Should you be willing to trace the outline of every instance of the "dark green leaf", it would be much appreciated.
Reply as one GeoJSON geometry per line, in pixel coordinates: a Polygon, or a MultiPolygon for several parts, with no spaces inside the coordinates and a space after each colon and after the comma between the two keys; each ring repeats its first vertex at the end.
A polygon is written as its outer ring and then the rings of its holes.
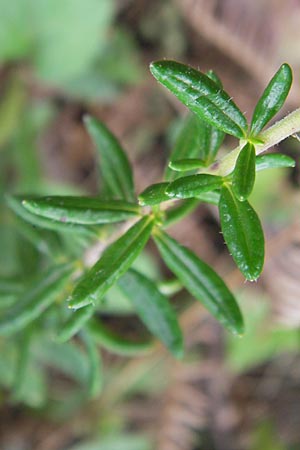
{"type": "Polygon", "coordinates": [[[81,330],[86,323],[91,317],[95,311],[94,305],[88,305],[76,311],[72,311],[70,316],[68,320],[64,323],[60,331],[57,336],[57,341],[64,342],[70,339],[81,330]]]}
{"type": "Polygon", "coordinates": [[[101,224],[112,223],[126,220],[139,214],[139,208],[136,204],[118,200],[102,201],[97,197],[78,197],[48,196],[46,197],[31,197],[23,199],[22,204],[29,212],[45,218],[64,223],[89,225],[94,224],[101,224]]]}
{"type": "Polygon", "coordinates": [[[251,126],[251,135],[257,135],[282,107],[290,89],[292,82],[292,72],[290,66],[287,64],[282,64],[279,69],[273,77],[264,91],[255,108],[253,115],[251,126]]]}
{"type": "Polygon", "coordinates": [[[9,206],[14,212],[16,214],[24,220],[35,226],[46,229],[60,232],[78,234],[83,235],[91,239],[97,237],[96,232],[92,229],[81,225],[55,221],[40,217],[28,211],[22,204],[22,197],[7,196],[6,199],[9,206]]]}
{"type": "Polygon", "coordinates": [[[174,311],[171,307],[168,300],[157,288],[154,282],[135,270],[130,270],[117,282],[134,307],[138,315],[147,327],[157,338],[161,340],[170,351],[178,358],[182,357],[183,351],[183,343],[182,334],[174,311]]]}
{"type": "Polygon", "coordinates": [[[276,168],[295,167],[295,160],[292,158],[286,155],[278,153],[273,153],[271,154],[266,154],[260,155],[256,157],[256,171],[259,171],[267,169],[276,168]]]}
{"type": "Polygon", "coordinates": [[[226,133],[231,134],[239,138],[245,137],[247,126],[247,122],[244,116],[228,94],[206,75],[188,66],[174,61],[163,60],[155,62],[150,65],[150,69],[154,77],[167,88],[183,103],[193,112],[202,119],[226,133]]]}
{"type": "Polygon", "coordinates": [[[182,177],[169,184],[166,190],[167,196],[168,194],[171,198],[173,197],[182,199],[195,197],[205,192],[212,191],[220,187],[223,181],[222,177],[206,174],[198,174],[189,176],[182,177]]]}
{"type": "Polygon", "coordinates": [[[88,328],[91,335],[96,342],[110,352],[124,356],[133,356],[144,355],[153,349],[153,342],[135,342],[127,340],[123,336],[119,336],[107,329],[99,319],[92,319],[88,325],[88,328]]]}
{"type": "Polygon", "coordinates": [[[100,168],[105,190],[112,198],[124,199],[128,201],[134,201],[135,199],[132,173],[130,164],[126,155],[116,138],[112,134],[103,124],[92,117],[88,116],[85,119],[85,124],[88,131],[95,144],[100,157],[100,168]]]}
{"type": "Polygon", "coordinates": [[[221,192],[221,196],[219,206],[221,225],[225,241],[236,263],[240,270],[246,278],[251,281],[256,280],[259,276],[262,270],[264,261],[264,237],[262,228],[258,216],[251,206],[247,201],[239,202],[228,185],[224,185],[221,192]]]}
{"type": "Polygon", "coordinates": [[[240,152],[236,162],[233,174],[232,184],[233,190],[237,198],[241,201],[247,200],[253,189],[255,181],[255,168],[256,154],[254,145],[247,143],[240,152]]]}
{"type": "Polygon", "coordinates": [[[153,225],[153,219],[147,216],[145,216],[128,230],[125,234],[107,248],[103,253],[100,259],[83,277],[74,290],[69,300],[69,307],[77,309],[89,304],[93,304],[101,299],[105,293],[129,268],[133,262],[140,253],[149,239],[153,225]]]}
{"type": "Polygon", "coordinates": [[[213,316],[232,332],[236,334],[242,334],[244,329],[243,324],[243,319],[239,308],[233,295],[229,290],[221,278],[205,263],[201,260],[189,249],[181,245],[175,240],[165,233],[160,231],[155,237],[155,241],[157,245],[162,257],[169,268],[178,278],[188,291],[206,307],[213,316]]]}
{"type": "Polygon", "coordinates": [[[101,353],[89,332],[90,331],[85,330],[81,335],[83,341],[85,345],[88,362],[88,378],[87,382],[88,396],[92,398],[96,397],[102,391],[103,385],[102,364],[101,353]]]}
{"type": "Polygon", "coordinates": [[[71,275],[74,270],[74,266],[67,264],[61,264],[42,272],[39,278],[34,280],[27,290],[11,308],[7,310],[0,320],[0,335],[10,335],[26,327],[31,322],[39,317],[57,298],[62,292],[69,280],[71,275]]]}
{"type": "Polygon", "coordinates": [[[142,192],[138,197],[140,205],[144,206],[149,205],[147,206],[152,206],[160,203],[166,201],[170,200],[169,196],[164,192],[169,184],[170,183],[164,182],[163,183],[159,183],[151,185],[142,192]]]}
{"type": "Polygon", "coordinates": [[[191,159],[183,159],[170,161],[169,166],[171,169],[177,171],[181,172],[193,170],[205,167],[205,163],[203,160],[199,159],[193,159],[189,158],[191,159]]]}

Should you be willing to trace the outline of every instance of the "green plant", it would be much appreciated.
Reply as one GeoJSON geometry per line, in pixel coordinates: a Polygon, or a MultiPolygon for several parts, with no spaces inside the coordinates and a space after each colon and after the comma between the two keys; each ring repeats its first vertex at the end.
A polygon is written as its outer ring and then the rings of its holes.
{"type": "MultiPolygon", "coordinates": [[[[288,94],[292,81],[291,69],[286,63],[281,66],[268,85],[257,104],[250,126],[243,114],[223,88],[219,79],[213,72],[204,74],[188,66],[172,61],[159,61],[151,64],[151,71],[155,78],[172,92],[193,113],[187,117],[171,156],[162,182],[148,187],[137,198],[134,191],[132,169],[125,153],[116,139],[104,125],[91,117],[86,117],[85,125],[96,146],[100,162],[102,189],[100,197],[18,195],[7,197],[8,204],[23,221],[19,226],[26,228],[36,246],[45,249],[44,272],[25,287],[6,282],[7,305],[3,308],[0,323],[0,335],[5,336],[41,333],[55,338],[53,346],[67,346],[66,341],[78,334],[85,347],[90,370],[80,378],[87,381],[90,395],[98,394],[101,384],[98,344],[118,353],[133,354],[147,351],[152,348],[149,342],[134,343],[113,335],[106,329],[99,314],[103,306],[105,297],[117,286],[118,295],[123,295],[150,331],[179,359],[183,354],[183,338],[176,315],[167,297],[152,279],[132,266],[152,237],[165,263],[174,274],[179,288],[184,287],[209,310],[212,315],[234,334],[242,335],[244,331],[243,317],[233,294],[219,275],[193,252],[176,241],[165,230],[192,211],[202,202],[218,205],[223,236],[234,261],[246,279],[252,281],[259,277],[264,264],[264,235],[258,216],[248,201],[255,182],[255,171],[276,167],[294,167],[294,160],[282,154],[260,154],[275,144],[300,130],[300,110],[296,110],[263,132],[265,126],[281,108],[288,94]],[[226,133],[240,140],[237,147],[221,157],[222,143],[226,133]],[[87,250],[101,241],[101,256],[95,264],[89,267],[87,250]],[[73,248],[66,251],[57,242],[58,238],[73,248]],[[43,229],[48,230],[46,235],[40,236],[43,229]],[[35,228],[30,228],[25,222],[31,223],[35,228]],[[123,221],[124,227],[116,226],[123,221]]],[[[26,366],[23,356],[19,363],[22,369],[26,366]]],[[[76,361],[65,369],[71,373],[76,361]]]]}

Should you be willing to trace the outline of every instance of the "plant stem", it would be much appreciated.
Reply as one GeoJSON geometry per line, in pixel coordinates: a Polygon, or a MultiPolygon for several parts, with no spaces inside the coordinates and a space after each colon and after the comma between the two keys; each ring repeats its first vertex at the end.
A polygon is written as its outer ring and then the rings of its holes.
{"type": "MultiPolygon", "coordinates": [[[[300,108],[289,114],[262,133],[257,137],[265,143],[261,144],[255,144],[256,153],[257,155],[272,147],[288,137],[300,131],[300,108]]],[[[246,141],[242,140],[238,146],[225,156],[218,162],[216,162],[209,167],[205,172],[214,175],[225,176],[233,171],[237,158],[242,147],[245,145],[246,141]]]]}

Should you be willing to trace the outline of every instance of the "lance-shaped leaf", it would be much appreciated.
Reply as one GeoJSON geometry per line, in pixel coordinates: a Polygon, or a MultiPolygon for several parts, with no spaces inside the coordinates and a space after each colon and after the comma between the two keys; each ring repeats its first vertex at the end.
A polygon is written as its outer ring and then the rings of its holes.
{"type": "Polygon", "coordinates": [[[23,206],[22,202],[23,198],[14,196],[7,196],[6,200],[9,206],[14,212],[16,214],[24,220],[37,227],[49,230],[67,233],[79,234],[91,239],[97,237],[97,234],[95,230],[91,228],[77,224],[64,222],[60,221],[56,221],[42,217],[36,215],[32,213],[23,206]]]}
{"type": "Polygon", "coordinates": [[[242,201],[246,200],[252,192],[254,186],[256,169],[255,168],[256,154],[254,145],[248,142],[241,150],[237,159],[233,173],[232,184],[234,193],[239,200],[242,201]]]}
{"type": "Polygon", "coordinates": [[[190,158],[188,159],[181,159],[172,161],[169,163],[169,167],[173,170],[180,172],[191,171],[189,170],[194,170],[205,167],[205,163],[202,159],[190,158]]]}
{"type": "Polygon", "coordinates": [[[202,194],[206,192],[212,191],[218,188],[222,185],[223,181],[222,177],[208,174],[197,174],[189,176],[182,177],[169,184],[166,190],[166,194],[172,198],[173,197],[181,199],[192,198],[202,194]]]}
{"type": "Polygon", "coordinates": [[[168,300],[157,288],[154,282],[135,270],[130,270],[119,280],[118,284],[128,299],[133,305],[138,315],[147,327],[156,337],[162,341],[165,345],[175,356],[180,358],[183,353],[183,343],[182,334],[174,311],[170,305],[168,300]]]}
{"type": "Polygon", "coordinates": [[[167,88],[183,103],[193,112],[202,119],[224,132],[240,138],[244,138],[247,130],[247,122],[245,117],[228,94],[206,75],[196,70],[191,67],[174,61],[163,60],[155,62],[150,65],[150,69],[154,77],[167,88]]]}
{"type": "Polygon", "coordinates": [[[136,204],[118,200],[102,201],[96,197],[49,196],[45,197],[30,197],[22,200],[22,205],[30,212],[42,217],[64,223],[88,225],[95,224],[104,224],[117,222],[129,219],[139,214],[139,208],[136,204]]]}
{"type": "Polygon", "coordinates": [[[16,301],[12,307],[7,310],[0,320],[0,335],[10,335],[26,327],[31,322],[39,317],[56,299],[62,292],[69,280],[71,275],[74,271],[74,266],[67,264],[61,264],[44,271],[39,278],[34,280],[23,295],[16,301]]]}
{"type": "Polygon", "coordinates": [[[89,304],[93,304],[101,299],[105,293],[129,268],[133,262],[140,253],[146,244],[150,236],[153,225],[153,219],[147,215],[134,225],[122,236],[107,248],[103,253],[99,261],[84,275],[75,288],[69,300],[69,307],[77,309],[89,304]]]}
{"type": "Polygon", "coordinates": [[[282,64],[267,86],[257,104],[254,111],[250,131],[251,135],[257,135],[263,128],[275,115],[282,107],[290,89],[292,82],[292,70],[288,64],[282,64]]]}
{"type": "Polygon", "coordinates": [[[242,334],[244,329],[242,315],[234,297],[224,282],[214,270],[200,259],[190,250],[182,245],[165,233],[161,231],[155,237],[155,241],[162,257],[169,268],[174,273],[189,292],[207,308],[209,312],[227,328],[232,332],[236,334],[242,334]]]}
{"type": "Polygon", "coordinates": [[[260,221],[256,213],[248,201],[241,202],[237,200],[234,194],[228,185],[224,185],[221,192],[219,207],[222,231],[228,248],[234,260],[246,279],[252,281],[257,279],[262,271],[264,260],[264,236],[260,221]]]}
{"type": "Polygon", "coordinates": [[[144,355],[150,352],[153,348],[153,342],[149,341],[145,342],[135,342],[124,339],[124,336],[120,336],[112,332],[104,326],[102,322],[97,318],[90,321],[88,325],[88,329],[91,335],[96,342],[107,350],[113,353],[124,356],[133,356],[144,355]]]}
{"type": "Polygon", "coordinates": [[[130,201],[135,201],[133,178],[130,164],[125,153],[117,140],[110,131],[106,128],[104,124],[92,117],[88,116],[85,119],[85,125],[91,137],[95,144],[100,157],[100,168],[104,185],[104,191],[112,198],[124,199],[130,201]]]}
{"type": "Polygon", "coordinates": [[[256,171],[259,171],[267,169],[278,168],[282,168],[295,167],[295,160],[292,158],[286,155],[278,153],[272,153],[268,154],[258,155],[256,158],[256,171]]]}
{"type": "Polygon", "coordinates": [[[57,341],[64,342],[70,339],[81,330],[86,323],[92,316],[95,311],[94,305],[88,305],[75,311],[72,311],[70,316],[67,321],[63,324],[61,329],[57,336],[57,341]]]}
{"type": "Polygon", "coordinates": [[[159,183],[151,185],[142,192],[138,197],[140,205],[144,206],[148,205],[149,206],[153,206],[163,202],[166,201],[170,200],[170,198],[165,192],[166,189],[169,184],[170,183],[164,182],[160,183],[159,183]]]}

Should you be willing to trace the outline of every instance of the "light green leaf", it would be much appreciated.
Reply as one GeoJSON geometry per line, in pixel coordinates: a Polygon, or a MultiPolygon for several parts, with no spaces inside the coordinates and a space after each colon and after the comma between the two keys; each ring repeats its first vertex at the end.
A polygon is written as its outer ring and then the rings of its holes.
{"type": "Polygon", "coordinates": [[[174,311],[171,307],[168,300],[157,288],[154,282],[140,273],[134,270],[130,270],[117,282],[134,307],[138,315],[147,327],[157,338],[161,340],[174,356],[178,358],[182,357],[183,351],[183,345],[182,334],[174,311]]]}
{"type": "Polygon", "coordinates": [[[264,91],[255,108],[253,115],[250,131],[251,135],[257,135],[282,107],[290,89],[292,82],[292,72],[290,66],[287,64],[282,64],[279,69],[273,77],[264,91]]]}
{"type": "Polygon", "coordinates": [[[74,270],[74,266],[70,264],[62,264],[51,268],[41,273],[41,275],[31,283],[27,290],[13,306],[7,310],[0,319],[0,335],[10,335],[26,327],[31,322],[39,317],[57,298],[62,292],[69,280],[71,275],[74,270]]]}
{"type": "Polygon", "coordinates": [[[295,163],[296,164],[294,159],[286,155],[278,153],[272,153],[268,154],[258,155],[256,158],[256,171],[259,171],[267,169],[278,168],[295,167],[295,163]]]}
{"type": "Polygon", "coordinates": [[[255,181],[255,167],[256,155],[255,148],[252,143],[247,143],[241,150],[237,159],[233,173],[232,183],[233,191],[236,196],[238,200],[243,201],[247,199],[251,193],[253,189],[255,181]]]}
{"type": "Polygon", "coordinates": [[[89,116],[85,117],[85,126],[95,144],[95,145],[100,158],[100,169],[104,186],[104,189],[110,197],[131,201],[135,201],[132,171],[127,157],[116,138],[113,135],[106,127],[106,126],[94,118],[89,116]]]}
{"type": "Polygon", "coordinates": [[[203,160],[194,158],[191,158],[187,159],[181,159],[170,161],[169,166],[172,170],[180,172],[183,172],[193,170],[197,170],[197,169],[205,167],[205,164],[203,160]]]}
{"type": "Polygon", "coordinates": [[[212,175],[208,174],[198,174],[194,175],[182,177],[174,181],[166,188],[166,192],[169,197],[174,198],[172,197],[183,199],[189,198],[193,198],[206,192],[212,191],[220,187],[223,181],[222,177],[212,175]]]}
{"type": "Polygon", "coordinates": [[[239,202],[228,185],[224,185],[221,192],[219,207],[222,231],[224,236],[225,241],[234,260],[246,279],[252,281],[257,279],[262,271],[264,260],[264,237],[262,228],[258,217],[255,211],[247,201],[239,202]]]}
{"type": "Polygon", "coordinates": [[[150,236],[153,225],[153,219],[148,216],[145,216],[128,230],[125,234],[107,248],[103,253],[100,259],[82,278],[75,288],[69,300],[69,307],[77,309],[89,304],[93,304],[101,299],[109,288],[127,271],[146,244],[150,236]]]}
{"type": "Polygon", "coordinates": [[[244,116],[228,94],[206,75],[196,70],[191,67],[174,61],[163,60],[155,62],[150,65],[150,69],[154,77],[167,88],[183,103],[193,112],[202,119],[224,132],[240,138],[244,138],[247,130],[247,122],[244,116]]]}
{"type": "Polygon", "coordinates": [[[136,216],[140,213],[138,205],[135,204],[117,200],[103,201],[97,197],[49,196],[45,197],[30,197],[22,200],[22,205],[31,213],[45,218],[64,223],[89,225],[94,224],[103,224],[123,221],[136,216]]]}
{"type": "Polygon", "coordinates": [[[244,329],[242,316],[236,300],[224,282],[213,269],[196,256],[191,250],[181,245],[175,240],[162,231],[155,236],[155,240],[162,257],[169,268],[174,273],[189,292],[207,308],[210,313],[228,329],[235,334],[242,334],[244,329]]]}

